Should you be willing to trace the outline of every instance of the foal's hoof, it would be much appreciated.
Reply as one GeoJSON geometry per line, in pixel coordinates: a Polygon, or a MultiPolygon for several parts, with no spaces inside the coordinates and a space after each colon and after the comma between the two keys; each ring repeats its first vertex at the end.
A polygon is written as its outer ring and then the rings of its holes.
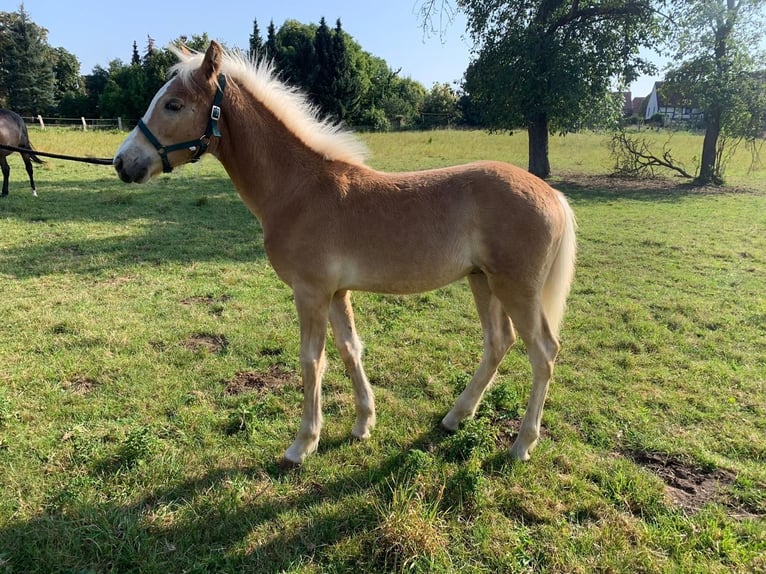
{"type": "Polygon", "coordinates": [[[463,419],[453,415],[451,411],[443,418],[440,424],[442,428],[451,433],[457,432],[461,423],[463,419]]]}
{"type": "Polygon", "coordinates": [[[283,457],[278,464],[279,469],[283,471],[289,471],[298,469],[302,466],[302,462],[296,462],[289,459],[285,457],[283,457]]]}
{"type": "Polygon", "coordinates": [[[530,460],[531,456],[531,452],[535,446],[533,445],[528,447],[524,445],[519,444],[518,441],[512,445],[510,452],[511,456],[517,460],[523,462],[530,460]]]}

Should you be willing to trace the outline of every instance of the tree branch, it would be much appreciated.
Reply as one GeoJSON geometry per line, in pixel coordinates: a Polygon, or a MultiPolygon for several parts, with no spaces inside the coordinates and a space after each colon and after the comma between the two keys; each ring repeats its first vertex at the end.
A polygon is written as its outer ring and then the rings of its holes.
{"type": "Polygon", "coordinates": [[[580,20],[580,21],[598,18],[613,17],[636,16],[640,16],[644,14],[648,8],[651,9],[645,2],[631,2],[622,6],[601,7],[597,6],[583,8],[579,8],[579,1],[575,0],[569,12],[553,21],[546,31],[552,33],[561,28],[580,20]]]}
{"type": "Polygon", "coordinates": [[[666,141],[663,147],[662,155],[658,156],[654,154],[645,138],[632,137],[627,135],[623,130],[613,135],[611,143],[611,154],[615,159],[615,174],[632,177],[639,177],[647,173],[653,176],[655,168],[664,168],[675,172],[682,177],[691,179],[695,176],[689,174],[673,157],[666,141]]]}

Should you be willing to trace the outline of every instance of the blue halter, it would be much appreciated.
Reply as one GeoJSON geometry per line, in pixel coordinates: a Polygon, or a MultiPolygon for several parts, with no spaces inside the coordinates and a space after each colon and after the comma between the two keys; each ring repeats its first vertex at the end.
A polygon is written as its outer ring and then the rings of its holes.
{"type": "Polygon", "coordinates": [[[168,145],[166,146],[161,144],[141,118],[139,121],[138,127],[144,135],[156,149],[162,161],[164,173],[170,173],[173,169],[169,162],[167,154],[174,151],[185,149],[196,152],[190,162],[197,162],[207,150],[212,137],[221,137],[218,126],[218,122],[221,116],[221,106],[224,90],[226,86],[226,77],[223,73],[218,76],[218,88],[212,106],[210,115],[205,133],[199,139],[168,145]]]}

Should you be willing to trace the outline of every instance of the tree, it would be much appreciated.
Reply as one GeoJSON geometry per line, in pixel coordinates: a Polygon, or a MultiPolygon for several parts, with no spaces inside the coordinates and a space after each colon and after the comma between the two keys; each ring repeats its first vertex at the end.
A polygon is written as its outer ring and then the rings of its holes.
{"type": "Polygon", "coordinates": [[[278,55],[276,59],[279,68],[284,78],[290,83],[310,93],[315,82],[315,77],[318,70],[315,46],[316,25],[303,24],[295,20],[287,20],[279,29],[276,36],[277,50],[278,55]]]}
{"type": "Polygon", "coordinates": [[[93,69],[91,73],[84,78],[86,97],[86,112],[79,114],[82,116],[95,118],[96,117],[104,117],[101,113],[100,101],[103,94],[109,81],[109,72],[102,67],[97,65],[93,69]]]}
{"type": "MultiPolygon", "coordinates": [[[[154,47],[154,41],[148,37],[147,51],[142,60],[141,65],[145,78],[145,91],[143,99],[143,107],[148,107],[154,95],[168,80],[168,71],[178,60],[174,54],[168,50],[164,49],[160,50],[154,47]]],[[[210,41],[207,41],[204,46],[197,46],[193,49],[201,50],[207,47],[210,41]]],[[[207,40],[206,34],[203,40],[207,40]]],[[[195,43],[194,37],[191,43],[195,43]]]]}
{"type": "Polygon", "coordinates": [[[435,83],[432,87],[431,91],[425,96],[421,109],[422,121],[422,125],[427,128],[442,126],[448,125],[460,119],[460,115],[458,107],[458,97],[454,90],[447,83],[435,83]]]}
{"type": "Polygon", "coordinates": [[[55,80],[54,91],[54,99],[57,102],[67,94],[84,94],[83,80],[80,71],[80,63],[76,56],[61,47],[51,49],[51,62],[55,80]]]}
{"type": "Polygon", "coordinates": [[[248,54],[251,59],[255,59],[264,55],[264,44],[260,35],[260,31],[258,26],[257,19],[253,19],[253,30],[249,38],[249,47],[248,54]]]}
{"type": "Polygon", "coordinates": [[[47,42],[47,30],[32,22],[22,5],[16,13],[2,13],[0,20],[0,32],[2,48],[0,64],[0,78],[7,105],[22,115],[33,115],[47,112],[54,102],[54,75],[51,60],[51,49],[47,42]]]}
{"type": "Polygon", "coordinates": [[[314,44],[313,56],[315,60],[314,65],[315,69],[310,71],[313,77],[311,80],[310,95],[320,108],[327,112],[335,109],[333,87],[336,75],[335,63],[333,51],[332,35],[324,17],[321,17],[319,25],[314,34],[313,44],[314,44]]]}
{"type": "MultiPolygon", "coordinates": [[[[525,127],[529,134],[529,171],[541,177],[549,177],[548,138],[550,132],[564,133],[578,129],[587,112],[602,106],[615,81],[624,85],[653,70],[652,64],[639,55],[639,48],[656,45],[659,30],[656,8],[662,0],[523,0],[512,2],[505,0],[456,0],[457,9],[465,12],[469,32],[475,43],[474,56],[465,76],[464,89],[481,111],[480,115],[490,129],[504,131],[525,127]]],[[[421,12],[427,18],[430,11],[440,9],[437,1],[424,2],[421,12]]]]}
{"type": "Polygon", "coordinates": [[[137,41],[136,43],[135,39],[133,43],[133,48],[131,60],[131,64],[134,65],[140,65],[141,63],[141,57],[138,51],[137,41]]]}
{"type": "Polygon", "coordinates": [[[706,127],[697,182],[702,184],[723,182],[724,145],[728,137],[740,138],[758,136],[763,130],[764,103],[762,95],[764,91],[764,78],[756,72],[762,70],[763,62],[758,62],[755,51],[761,39],[764,21],[763,9],[766,0],[676,0],[673,17],[678,24],[673,40],[678,46],[674,60],[681,63],[668,72],[665,88],[670,92],[677,93],[704,112],[706,127]]]}
{"type": "Polygon", "coordinates": [[[80,74],[80,64],[76,57],[62,47],[51,49],[51,59],[55,79],[54,90],[54,99],[55,109],[50,112],[61,117],[81,117],[87,114],[87,100],[84,87],[83,78],[80,74]]]}
{"type": "Polygon", "coordinates": [[[278,53],[278,48],[276,36],[276,28],[272,19],[269,24],[267,31],[267,39],[265,45],[266,53],[267,57],[271,59],[275,64],[277,63],[278,53]]]}
{"type": "Polygon", "coordinates": [[[331,31],[327,25],[325,19],[321,18],[319,26],[316,30],[314,41],[316,62],[311,94],[314,100],[324,112],[338,121],[346,121],[355,114],[358,107],[361,94],[361,84],[358,71],[354,67],[347,45],[346,35],[342,28],[341,21],[337,20],[335,29],[331,31]]]}
{"type": "Polygon", "coordinates": [[[332,51],[334,75],[332,87],[332,91],[335,101],[334,115],[341,121],[345,121],[354,115],[358,109],[362,93],[362,84],[358,70],[354,63],[349,46],[353,41],[342,29],[341,20],[337,19],[332,38],[332,51]]]}

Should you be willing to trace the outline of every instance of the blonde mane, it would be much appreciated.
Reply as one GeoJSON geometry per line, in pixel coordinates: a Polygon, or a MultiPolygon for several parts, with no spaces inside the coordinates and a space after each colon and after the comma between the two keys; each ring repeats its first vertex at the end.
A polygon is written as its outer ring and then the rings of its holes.
{"type": "MultiPolygon", "coordinates": [[[[244,53],[224,51],[221,71],[236,82],[238,86],[249,92],[275,115],[281,123],[309,147],[329,160],[334,160],[357,164],[364,164],[368,151],[365,145],[350,131],[328,119],[322,119],[317,107],[312,104],[304,93],[280,80],[272,62],[266,59],[250,60],[244,53]]],[[[183,82],[189,83],[192,72],[201,65],[204,54],[185,51],[172,47],[171,49],[181,61],[170,70],[176,73],[183,82]]]]}

